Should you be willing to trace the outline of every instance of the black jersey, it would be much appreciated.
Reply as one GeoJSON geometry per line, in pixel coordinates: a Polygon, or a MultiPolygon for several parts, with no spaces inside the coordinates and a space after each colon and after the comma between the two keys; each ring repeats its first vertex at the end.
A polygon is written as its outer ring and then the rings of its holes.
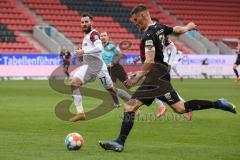
{"type": "Polygon", "coordinates": [[[240,54],[240,50],[236,51],[237,56],[239,56],[240,54]]]}
{"type": "Polygon", "coordinates": [[[235,63],[236,65],[240,65],[240,50],[239,50],[236,52],[237,56],[235,63]]]}
{"type": "Polygon", "coordinates": [[[155,63],[160,63],[166,65],[168,64],[163,61],[164,56],[163,53],[165,42],[165,37],[173,32],[173,28],[159,23],[155,23],[155,24],[150,25],[145,31],[142,36],[141,40],[140,49],[140,55],[142,63],[145,61],[145,53],[146,49],[150,50],[151,49],[155,49],[155,63]]]}

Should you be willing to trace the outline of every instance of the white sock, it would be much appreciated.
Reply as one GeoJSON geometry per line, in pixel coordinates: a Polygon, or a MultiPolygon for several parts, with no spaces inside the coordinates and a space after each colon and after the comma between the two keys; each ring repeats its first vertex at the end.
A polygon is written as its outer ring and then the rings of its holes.
{"type": "Polygon", "coordinates": [[[132,96],[128,94],[125,90],[117,88],[117,96],[124,100],[125,102],[129,100],[131,97],[132,96]]]}
{"type": "Polygon", "coordinates": [[[159,109],[160,108],[164,108],[164,106],[161,100],[160,100],[156,98],[155,97],[155,101],[159,109]]]}
{"type": "Polygon", "coordinates": [[[74,103],[76,107],[77,113],[83,113],[84,112],[82,104],[82,97],[80,93],[80,90],[78,89],[74,89],[73,91],[73,95],[72,95],[74,103]]]}

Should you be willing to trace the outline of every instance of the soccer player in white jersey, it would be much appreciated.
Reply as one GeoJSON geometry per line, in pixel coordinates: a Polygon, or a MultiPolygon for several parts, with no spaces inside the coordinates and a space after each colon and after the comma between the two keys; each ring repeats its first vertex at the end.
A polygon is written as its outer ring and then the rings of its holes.
{"type": "Polygon", "coordinates": [[[124,95],[121,94],[120,91],[115,88],[112,81],[107,69],[107,67],[102,58],[102,50],[103,48],[102,43],[100,39],[99,34],[94,28],[93,30],[93,17],[88,13],[83,13],[81,16],[81,24],[82,30],[85,34],[84,39],[82,45],[82,49],[78,49],[76,52],[80,55],[83,56],[83,65],[78,69],[74,75],[71,83],[72,93],[73,100],[77,110],[77,114],[73,117],[68,120],[72,122],[73,122],[86,119],[86,116],[83,109],[82,102],[82,97],[80,92],[79,87],[88,82],[94,81],[97,79],[99,79],[106,90],[107,90],[111,93],[117,95],[123,99],[124,99],[124,95]]]}
{"type": "Polygon", "coordinates": [[[178,53],[177,49],[174,43],[167,37],[166,36],[165,42],[164,55],[164,62],[168,63],[169,67],[170,70],[174,71],[177,76],[179,76],[181,81],[183,80],[183,76],[177,71],[177,67],[176,66],[177,62],[176,57],[178,53]]]}

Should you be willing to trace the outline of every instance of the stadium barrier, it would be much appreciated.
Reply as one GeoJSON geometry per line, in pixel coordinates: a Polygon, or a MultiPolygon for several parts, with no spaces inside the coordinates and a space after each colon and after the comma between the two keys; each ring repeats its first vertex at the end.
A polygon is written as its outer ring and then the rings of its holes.
{"type": "Polygon", "coordinates": [[[57,42],[50,38],[49,37],[43,28],[39,26],[35,26],[33,29],[33,35],[35,39],[36,39],[44,45],[49,51],[54,52],[59,52],[61,49],[61,47],[57,42]]]}
{"type": "Polygon", "coordinates": [[[220,53],[219,49],[213,42],[209,41],[206,37],[202,36],[199,32],[195,31],[191,31],[189,32],[188,33],[188,34],[197,40],[197,41],[202,43],[207,49],[207,54],[218,54],[220,53]],[[193,33],[195,34],[190,34],[193,33]]]}
{"type": "Polygon", "coordinates": [[[63,46],[63,47],[71,52],[74,52],[76,48],[74,44],[61,33],[57,31],[54,27],[50,26],[35,26],[33,30],[34,32],[34,37],[43,44],[52,52],[59,53],[61,50],[62,49],[61,46],[63,46]]]}
{"type": "MultiPolygon", "coordinates": [[[[0,77],[3,79],[37,79],[41,78],[46,79],[58,68],[62,65],[62,61],[58,54],[0,54],[0,77]]],[[[236,57],[235,55],[179,55],[176,59],[176,65],[179,73],[183,76],[193,78],[203,78],[203,73],[205,73],[210,77],[216,78],[229,77],[234,77],[234,73],[232,69],[232,66],[235,61],[236,57]],[[207,58],[209,65],[202,65],[202,61],[207,58]]],[[[140,65],[133,65],[133,59],[139,56],[131,54],[132,55],[126,55],[121,62],[124,66],[128,73],[140,69],[140,65]]],[[[75,66],[79,64],[78,57],[73,55],[71,64],[75,66]]],[[[58,75],[64,75],[60,69],[61,73],[58,75]]],[[[171,74],[175,77],[174,73],[171,74]]],[[[71,75],[74,73],[72,71],[71,75]]]]}
{"type": "Polygon", "coordinates": [[[190,48],[196,52],[196,53],[201,54],[207,54],[207,48],[200,42],[194,38],[188,35],[188,34],[184,34],[179,36],[179,40],[184,43],[190,48]]]}
{"type": "Polygon", "coordinates": [[[217,44],[220,50],[220,54],[230,54],[230,55],[235,53],[235,51],[228,46],[222,41],[218,41],[217,44]]]}

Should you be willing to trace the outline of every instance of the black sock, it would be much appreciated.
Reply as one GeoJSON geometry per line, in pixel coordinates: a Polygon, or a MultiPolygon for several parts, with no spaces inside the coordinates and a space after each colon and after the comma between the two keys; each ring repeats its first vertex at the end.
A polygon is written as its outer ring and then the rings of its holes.
{"type": "Polygon", "coordinates": [[[126,112],[125,111],[124,116],[122,123],[120,134],[117,140],[116,141],[121,144],[124,145],[125,141],[126,140],[128,135],[132,128],[134,123],[135,113],[136,112],[126,112]]]}
{"type": "Polygon", "coordinates": [[[239,77],[239,75],[237,69],[233,69],[235,73],[235,74],[237,77],[238,79],[239,77]]]}
{"type": "Polygon", "coordinates": [[[115,94],[111,94],[113,100],[115,104],[119,104],[119,102],[118,98],[115,94]]]}
{"type": "Polygon", "coordinates": [[[67,75],[68,79],[70,75],[68,72],[66,72],[64,73],[67,75]]]}
{"type": "Polygon", "coordinates": [[[191,100],[184,103],[184,104],[186,112],[188,112],[196,110],[202,110],[212,108],[217,108],[217,103],[215,102],[210,101],[206,100],[191,100]]]}

